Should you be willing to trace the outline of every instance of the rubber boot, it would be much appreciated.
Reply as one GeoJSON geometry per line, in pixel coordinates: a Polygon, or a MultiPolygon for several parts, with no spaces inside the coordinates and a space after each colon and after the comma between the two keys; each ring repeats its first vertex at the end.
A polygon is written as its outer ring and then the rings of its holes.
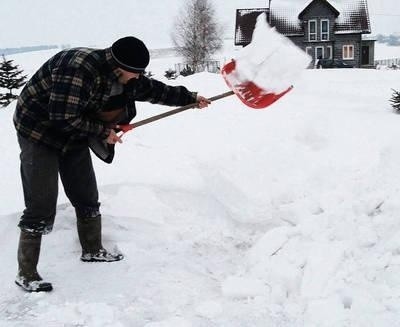
{"type": "Polygon", "coordinates": [[[80,219],[77,220],[77,226],[80,243],[82,247],[82,255],[80,259],[85,262],[110,262],[119,261],[123,259],[123,255],[119,253],[112,253],[103,248],[101,238],[101,217],[92,218],[80,219]]]}
{"type": "Polygon", "coordinates": [[[48,292],[53,289],[52,284],[43,280],[37,271],[37,265],[39,259],[42,235],[21,231],[18,250],[18,260],[19,268],[15,283],[27,292],[48,292]]]}

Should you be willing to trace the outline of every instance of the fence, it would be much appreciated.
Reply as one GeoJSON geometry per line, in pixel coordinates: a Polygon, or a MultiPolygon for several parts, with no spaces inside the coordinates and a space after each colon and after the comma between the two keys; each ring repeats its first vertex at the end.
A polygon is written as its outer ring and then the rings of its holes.
{"type": "Polygon", "coordinates": [[[389,67],[396,66],[400,66],[400,58],[391,58],[393,59],[388,59],[376,60],[374,61],[375,65],[375,66],[380,65],[389,67]]]}
{"type": "Polygon", "coordinates": [[[195,68],[190,65],[186,63],[181,63],[175,64],[175,70],[178,75],[183,71],[188,71],[200,72],[204,71],[212,73],[218,73],[220,70],[220,61],[216,60],[208,60],[198,64],[195,68]]]}

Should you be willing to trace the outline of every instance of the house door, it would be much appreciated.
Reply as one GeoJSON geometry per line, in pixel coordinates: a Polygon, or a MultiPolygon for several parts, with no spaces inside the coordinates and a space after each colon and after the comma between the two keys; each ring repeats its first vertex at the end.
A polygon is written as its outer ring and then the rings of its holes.
{"type": "Polygon", "coordinates": [[[322,59],[324,58],[324,48],[322,46],[318,46],[316,47],[315,48],[315,60],[322,59]]]}
{"type": "Polygon", "coordinates": [[[368,65],[369,63],[369,46],[362,46],[362,55],[361,64],[364,65],[368,65]]]}

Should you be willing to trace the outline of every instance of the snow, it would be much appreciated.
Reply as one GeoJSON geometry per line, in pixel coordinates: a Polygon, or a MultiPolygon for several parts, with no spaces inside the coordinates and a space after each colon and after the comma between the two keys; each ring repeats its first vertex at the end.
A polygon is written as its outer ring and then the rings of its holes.
{"type": "MultiPolygon", "coordinates": [[[[79,261],[80,251],[73,209],[61,191],[54,232],[44,237],[39,269],[44,278],[53,283],[54,291],[49,294],[26,294],[14,285],[18,232],[17,223],[23,206],[19,172],[19,151],[12,122],[14,103],[0,112],[1,130],[0,245],[2,252],[0,270],[0,326],[142,326],[149,327],[228,326],[232,327],[255,326],[398,326],[400,313],[400,240],[399,199],[400,187],[399,116],[392,112],[388,101],[394,88],[399,89],[399,72],[382,70],[305,70],[288,94],[264,111],[249,109],[233,96],[214,103],[208,109],[188,111],[125,134],[123,145],[118,145],[115,162],[109,166],[94,158],[102,205],[104,244],[108,249],[117,248],[126,255],[124,261],[107,264],[87,264],[79,261]]],[[[168,82],[183,85],[208,97],[227,90],[223,79],[217,74],[202,73],[168,82]]],[[[51,54],[51,50],[38,53],[17,55],[12,58],[28,72],[34,72],[51,54]]],[[[152,60],[150,69],[164,82],[163,72],[180,59],[169,57],[152,60]]],[[[158,113],[166,108],[146,103],[138,103],[139,119],[158,113]]]]}
{"type": "MultiPolygon", "coordinates": [[[[290,87],[299,74],[310,64],[311,58],[287,38],[278,32],[267,23],[266,14],[263,13],[258,16],[251,43],[240,51],[236,59],[236,70],[237,78],[242,85],[244,81],[251,81],[262,88],[267,93],[273,92],[278,93],[285,91],[289,87],[290,87]]],[[[232,83],[229,85],[236,85],[232,83]]]]}

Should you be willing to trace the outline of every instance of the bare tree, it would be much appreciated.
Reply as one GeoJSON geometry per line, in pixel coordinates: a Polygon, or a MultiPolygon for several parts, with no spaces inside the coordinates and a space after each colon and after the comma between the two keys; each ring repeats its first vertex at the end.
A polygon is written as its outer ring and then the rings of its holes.
{"type": "Polygon", "coordinates": [[[172,40],[177,49],[178,54],[182,56],[194,71],[201,71],[201,64],[212,56],[216,52],[222,48],[222,35],[223,31],[216,19],[215,11],[211,1],[207,0],[188,0],[177,17],[172,34],[172,40]]]}

